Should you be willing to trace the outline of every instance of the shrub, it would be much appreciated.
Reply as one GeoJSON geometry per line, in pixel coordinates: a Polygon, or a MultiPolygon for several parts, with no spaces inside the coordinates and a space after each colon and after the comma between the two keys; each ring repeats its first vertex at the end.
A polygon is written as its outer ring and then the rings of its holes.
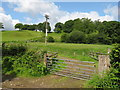
{"type": "Polygon", "coordinates": [[[69,42],[69,41],[68,38],[69,40],[69,35],[67,34],[63,34],[61,37],[61,42],[69,42]]]}
{"type": "Polygon", "coordinates": [[[9,56],[3,57],[2,65],[3,71],[2,69],[4,75],[5,74],[13,74],[13,73],[17,75],[30,76],[39,76],[46,75],[48,73],[47,70],[46,66],[43,64],[43,57],[42,60],[39,58],[44,56],[39,56],[44,54],[36,53],[36,51],[27,51],[25,54],[19,57],[20,56],[9,56]]]}
{"type": "Polygon", "coordinates": [[[20,43],[16,44],[18,43],[15,44],[11,43],[13,44],[2,43],[2,56],[11,56],[22,55],[27,51],[27,47],[26,44],[18,44],[20,43]]]}
{"type": "Polygon", "coordinates": [[[107,74],[102,77],[98,75],[95,75],[92,79],[87,82],[86,86],[90,88],[120,88],[119,84],[117,84],[119,83],[113,80],[117,78],[113,75],[114,74],[107,72],[109,73],[105,73],[107,74]]]}
{"type": "Polygon", "coordinates": [[[110,62],[113,68],[114,66],[115,69],[119,69],[120,71],[120,43],[118,46],[117,44],[113,50],[112,49],[111,56],[111,61],[110,62]]]}
{"type": "Polygon", "coordinates": [[[98,42],[97,35],[96,33],[91,33],[93,34],[88,34],[86,38],[86,43],[90,44],[94,44],[98,42]]]}
{"type": "Polygon", "coordinates": [[[72,31],[69,36],[69,39],[71,43],[84,43],[85,38],[85,34],[83,32],[79,31],[72,31]]]}
{"type": "Polygon", "coordinates": [[[48,36],[47,39],[48,42],[55,42],[54,38],[52,36],[48,36]]]}
{"type": "Polygon", "coordinates": [[[40,36],[42,37],[38,37],[28,40],[26,41],[28,42],[44,42],[45,40],[45,36],[40,36]]]}
{"type": "Polygon", "coordinates": [[[6,57],[2,57],[2,73],[5,74],[10,74],[14,73],[13,70],[13,66],[12,66],[14,62],[17,58],[14,56],[15,57],[11,56],[4,56],[6,57]]]}
{"type": "Polygon", "coordinates": [[[99,33],[97,37],[99,43],[104,44],[108,44],[108,45],[112,44],[112,39],[104,34],[103,33],[99,33]]]}
{"type": "Polygon", "coordinates": [[[114,75],[117,77],[119,77],[119,83],[120,81],[120,44],[118,45],[116,45],[114,49],[112,51],[110,56],[111,58],[111,62],[110,60],[111,65],[115,70],[114,71],[114,75]]]}
{"type": "Polygon", "coordinates": [[[47,74],[47,70],[45,69],[47,69],[45,65],[44,67],[43,61],[39,61],[39,58],[37,57],[40,57],[40,54],[36,54],[36,52],[34,51],[30,51],[28,52],[21,57],[15,60],[13,65],[14,71],[15,72],[19,75],[20,73],[20,75],[31,76],[39,76],[46,75],[47,74]]]}
{"type": "MultiPolygon", "coordinates": [[[[43,37],[37,37],[26,41],[31,42],[45,42],[45,36],[41,36],[43,37]]],[[[55,42],[54,38],[52,36],[48,36],[47,39],[48,42],[55,42]]]]}
{"type": "Polygon", "coordinates": [[[18,44],[3,44],[3,48],[4,52],[3,50],[4,56],[2,58],[2,73],[5,74],[13,74],[17,75],[30,76],[38,76],[47,75],[45,74],[50,73],[46,71],[48,70],[47,69],[46,67],[43,63],[44,52],[45,53],[47,52],[45,51],[40,51],[36,50],[28,51],[27,47],[21,44],[20,45],[18,44]],[[14,54],[13,52],[14,50],[14,54]]]}

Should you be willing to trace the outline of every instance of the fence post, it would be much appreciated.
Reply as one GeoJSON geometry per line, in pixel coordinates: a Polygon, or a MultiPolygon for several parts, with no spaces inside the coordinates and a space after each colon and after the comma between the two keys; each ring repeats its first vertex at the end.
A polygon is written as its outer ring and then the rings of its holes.
{"type": "Polygon", "coordinates": [[[47,63],[47,53],[44,53],[44,64],[46,67],[47,63]]]}
{"type": "Polygon", "coordinates": [[[98,69],[99,74],[101,74],[101,72],[103,72],[107,70],[109,70],[110,66],[110,59],[109,55],[99,55],[98,58],[99,62],[98,69]]]}

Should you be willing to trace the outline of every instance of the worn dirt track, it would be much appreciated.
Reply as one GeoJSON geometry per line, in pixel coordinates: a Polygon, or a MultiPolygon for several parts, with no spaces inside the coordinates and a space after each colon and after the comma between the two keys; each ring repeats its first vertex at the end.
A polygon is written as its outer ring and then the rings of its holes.
{"type": "Polygon", "coordinates": [[[85,81],[81,80],[78,80],[70,78],[60,76],[54,75],[46,75],[48,76],[38,77],[31,77],[33,78],[27,77],[17,77],[7,76],[3,76],[2,88],[83,88],[85,81]]]}

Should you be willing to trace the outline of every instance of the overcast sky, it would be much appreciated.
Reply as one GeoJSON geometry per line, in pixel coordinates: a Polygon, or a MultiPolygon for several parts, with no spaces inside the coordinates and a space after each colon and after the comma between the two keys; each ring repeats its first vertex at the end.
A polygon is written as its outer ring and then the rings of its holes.
{"type": "Polygon", "coordinates": [[[105,0],[108,2],[106,2],[102,0],[98,0],[98,2],[97,2],[93,0],[89,0],[92,2],[88,2],[88,0],[84,0],[84,2],[83,2],[79,0],[74,0],[74,2],[71,1],[73,0],[66,0],[66,2],[63,2],[63,0],[5,0],[1,2],[0,7],[0,22],[3,22],[5,29],[10,30],[14,30],[14,26],[16,23],[33,24],[33,23],[37,24],[45,21],[44,15],[47,14],[50,16],[49,22],[50,22],[52,29],[53,29],[56,22],[61,22],[63,23],[68,20],[73,19],[71,20],[78,18],[89,18],[94,21],[94,20],[107,21],[118,20],[118,0],[114,0],[114,3],[113,0],[105,0]],[[56,2],[47,2],[49,1],[58,1],[56,2]]]}

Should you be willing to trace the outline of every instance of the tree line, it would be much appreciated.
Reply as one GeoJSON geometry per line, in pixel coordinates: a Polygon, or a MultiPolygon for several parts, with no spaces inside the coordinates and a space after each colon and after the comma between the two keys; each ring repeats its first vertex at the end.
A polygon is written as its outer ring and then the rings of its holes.
{"type": "Polygon", "coordinates": [[[116,21],[106,21],[100,22],[99,20],[93,21],[90,19],[86,18],[78,19],[80,18],[73,20],[69,20],[67,21],[63,24],[59,22],[55,25],[55,29],[53,30],[57,33],[61,33],[64,32],[65,34],[61,36],[61,40],[62,42],[73,43],[80,43],[95,44],[93,43],[107,44],[120,43],[120,22],[116,21]]]}
{"type": "MultiPolygon", "coordinates": [[[[33,31],[38,30],[45,33],[46,26],[46,22],[42,22],[44,23],[35,24],[31,25],[27,24],[18,23],[15,25],[15,29],[19,28],[17,29],[21,30],[29,30],[33,31]]],[[[50,24],[51,23],[47,22],[47,27],[49,33],[51,30],[50,24]]]]}
{"type": "MultiPolygon", "coordinates": [[[[76,18],[78,19],[70,20],[69,20],[64,23],[59,22],[55,24],[54,32],[57,33],[64,33],[61,37],[61,42],[72,43],[80,43],[93,44],[97,43],[102,44],[107,44],[120,43],[120,22],[116,21],[104,21],[102,22],[98,20],[94,21],[91,21],[93,20],[86,18],[81,18],[83,19],[76,18]]],[[[44,23],[35,24],[31,25],[19,23],[15,25],[15,28],[19,28],[19,30],[38,30],[45,33],[46,26],[46,22],[42,22],[44,23]]],[[[47,24],[48,32],[52,32],[51,31],[50,23],[48,21],[47,24]]]]}

